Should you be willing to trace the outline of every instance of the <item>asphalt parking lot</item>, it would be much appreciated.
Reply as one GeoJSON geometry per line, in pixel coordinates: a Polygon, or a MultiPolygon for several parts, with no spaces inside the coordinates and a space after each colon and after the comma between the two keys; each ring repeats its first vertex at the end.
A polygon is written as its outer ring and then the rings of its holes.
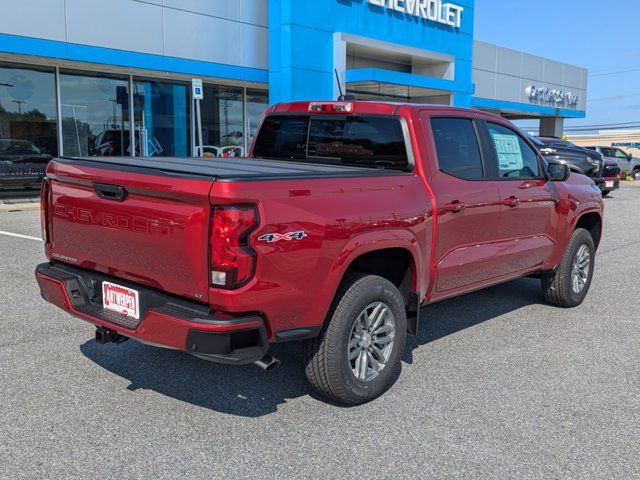
{"type": "Polygon", "coordinates": [[[195,478],[513,478],[640,478],[640,214],[640,185],[626,184],[606,200],[606,225],[591,291],[582,307],[566,311],[543,304],[538,280],[523,279],[425,308],[419,337],[408,342],[400,375],[392,389],[380,399],[362,406],[348,408],[326,403],[311,391],[303,375],[299,346],[279,345],[272,351],[284,365],[270,375],[253,366],[231,367],[209,363],[181,353],[158,349],[130,341],[120,345],[99,346],[93,341],[94,328],[43,302],[33,276],[34,266],[44,260],[37,212],[0,213],[0,231],[23,236],[0,235],[0,478],[174,478],[180,476],[195,478]]]}

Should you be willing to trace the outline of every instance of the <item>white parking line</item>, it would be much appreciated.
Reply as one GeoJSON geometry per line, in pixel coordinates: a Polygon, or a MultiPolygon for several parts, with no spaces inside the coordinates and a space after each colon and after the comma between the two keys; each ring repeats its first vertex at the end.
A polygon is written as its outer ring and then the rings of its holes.
{"type": "Polygon", "coordinates": [[[0,231],[0,235],[4,235],[9,236],[26,239],[38,241],[42,241],[42,239],[38,237],[29,236],[10,232],[2,231],[0,231]]]}

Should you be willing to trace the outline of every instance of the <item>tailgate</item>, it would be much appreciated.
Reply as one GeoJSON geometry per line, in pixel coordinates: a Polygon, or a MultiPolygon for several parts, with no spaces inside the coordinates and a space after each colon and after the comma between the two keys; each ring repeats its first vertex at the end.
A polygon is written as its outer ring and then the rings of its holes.
{"type": "Polygon", "coordinates": [[[208,241],[210,214],[209,192],[214,181],[212,177],[171,174],[143,168],[120,168],[111,164],[65,161],[51,161],[48,171],[49,183],[49,242],[47,250],[51,259],[111,275],[203,302],[208,301],[208,241]]]}

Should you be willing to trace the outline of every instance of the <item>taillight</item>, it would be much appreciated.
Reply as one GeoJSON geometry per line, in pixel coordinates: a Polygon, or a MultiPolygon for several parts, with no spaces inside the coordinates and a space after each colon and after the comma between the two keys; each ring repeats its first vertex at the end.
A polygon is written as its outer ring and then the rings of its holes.
{"type": "Polygon", "coordinates": [[[41,188],[40,209],[40,216],[41,234],[42,238],[45,243],[49,243],[48,220],[48,207],[49,185],[49,180],[45,177],[42,182],[41,188]]]}
{"type": "Polygon", "coordinates": [[[256,261],[256,254],[249,245],[249,235],[259,226],[256,206],[245,206],[227,206],[214,208],[210,238],[210,284],[217,287],[228,288],[237,288],[247,283],[254,276],[256,261]]]}

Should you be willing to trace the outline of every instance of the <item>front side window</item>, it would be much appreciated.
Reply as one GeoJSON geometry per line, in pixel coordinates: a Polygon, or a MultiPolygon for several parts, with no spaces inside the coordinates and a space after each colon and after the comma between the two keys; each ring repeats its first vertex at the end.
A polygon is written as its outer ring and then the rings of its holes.
{"type": "Polygon", "coordinates": [[[478,141],[472,120],[461,118],[431,118],[431,124],[436,148],[438,164],[441,171],[456,177],[469,180],[483,179],[483,168],[478,141]]]}
{"type": "Polygon", "coordinates": [[[615,149],[615,157],[619,159],[628,159],[628,155],[623,151],[619,149],[615,149]]]}
{"type": "Polygon", "coordinates": [[[501,125],[491,123],[487,123],[487,125],[498,162],[498,176],[501,178],[536,178],[540,176],[540,169],[537,155],[531,147],[517,134],[512,130],[501,125]]]}

